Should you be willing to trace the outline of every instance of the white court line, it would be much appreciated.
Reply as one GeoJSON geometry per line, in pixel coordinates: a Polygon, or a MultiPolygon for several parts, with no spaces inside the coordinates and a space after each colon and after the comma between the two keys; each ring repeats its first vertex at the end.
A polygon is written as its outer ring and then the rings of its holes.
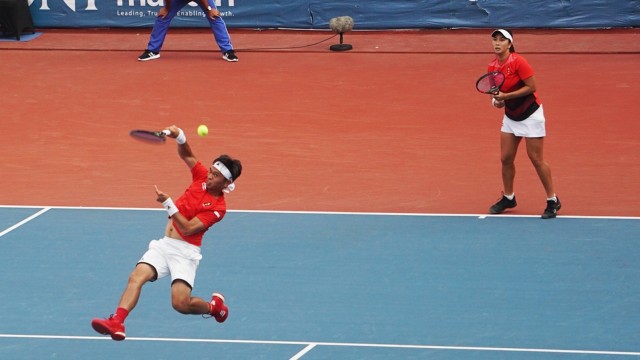
{"type": "MultiPolygon", "coordinates": [[[[361,343],[314,342],[290,341],[252,340],[210,339],[176,338],[151,338],[127,337],[126,341],[145,341],[168,342],[211,343],[252,344],[277,345],[305,345],[311,350],[310,346],[346,347],[390,348],[413,349],[440,350],[477,351],[510,352],[537,353],[561,353],[576,354],[609,355],[634,356],[640,357],[640,352],[591,350],[557,349],[531,348],[480,347],[464,346],[415,345],[397,344],[361,343]]],[[[112,341],[109,337],[87,336],[37,335],[0,334],[0,338],[41,339],[70,340],[105,340],[112,341]]]]}
{"type": "Polygon", "coordinates": [[[1,232],[0,233],[0,237],[1,237],[15,229],[21,226],[35,218],[41,215],[51,209],[50,207],[47,207],[34,214],[18,223],[12,226],[1,232]]]}
{"type": "MultiPolygon", "coordinates": [[[[233,213],[256,213],[279,214],[325,215],[347,215],[370,216],[397,216],[420,217],[474,217],[482,219],[491,217],[502,218],[540,218],[540,215],[511,215],[499,214],[495,215],[483,214],[458,214],[436,213],[397,213],[375,212],[341,212],[319,211],[298,211],[276,210],[233,210],[231,209],[226,212],[233,213]]],[[[72,206],[47,206],[15,205],[0,205],[0,208],[36,208],[80,210],[102,210],[125,211],[167,211],[162,208],[136,208],[114,207],[94,207],[72,206]]],[[[601,219],[640,220],[640,217],[628,216],[592,216],[564,215],[560,214],[556,219],[601,219]]]]}
{"type": "Polygon", "coordinates": [[[288,360],[298,360],[304,355],[315,347],[318,344],[312,343],[311,343],[302,350],[295,355],[291,358],[288,360]]]}

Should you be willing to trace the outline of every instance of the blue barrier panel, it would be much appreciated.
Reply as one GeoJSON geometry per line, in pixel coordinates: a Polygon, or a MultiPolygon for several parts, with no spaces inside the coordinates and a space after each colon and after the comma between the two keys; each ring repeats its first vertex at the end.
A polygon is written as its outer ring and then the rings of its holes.
{"type": "MultiPolygon", "coordinates": [[[[350,0],[208,0],[218,6],[229,28],[269,28],[328,29],[328,22],[333,17],[349,15],[354,19],[356,29],[475,28],[507,27],[516,28],[589,28],[634,27],[640,26],[640,0],[449,0],[350,0]]],[[[164,0],[28,0],[36,27],[148,27],[152,25],[158,10],[164,4],[164,0]]],[[[177,27],[207,27],[203,11],[194,3],[190,3],[171,24],[177,27]]]]}

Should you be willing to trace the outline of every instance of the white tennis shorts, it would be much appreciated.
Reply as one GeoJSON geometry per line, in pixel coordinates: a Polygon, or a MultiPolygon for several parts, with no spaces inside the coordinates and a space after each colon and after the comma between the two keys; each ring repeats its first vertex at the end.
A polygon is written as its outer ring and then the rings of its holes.
{"type": "Polygon", "coordinates": [[[193,288],[195,281],[196,270],[202,257],[200,247],[191,244],[183,240],[179,240],[168,237],[165,237],[159,240],[152,240],[149,244],[149,248],[142,257],[139,262],[148,264],[154,267],[157,273],[157,279],[171,275],[172,284],[176,280],[183,280],[193,288]]]}
{"type": "Polygon", "coordinates": [[[514,134],[515,136],[529,138],[537,138],[546,136],[545,119],[542,104],[538,109],[526,119],[522,121],[516,121],[512,120],[505,115],[502,123],[501,132],[514,134]]]}

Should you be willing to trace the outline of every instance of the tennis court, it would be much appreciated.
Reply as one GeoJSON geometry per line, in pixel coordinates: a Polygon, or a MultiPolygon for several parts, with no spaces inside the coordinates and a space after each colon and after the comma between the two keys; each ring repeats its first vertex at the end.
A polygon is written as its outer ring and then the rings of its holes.
{"type": "Polygon", "coordinates": [[[349,33],[353,52],[330,53],[327,33],[287,31],[231,31],[240,61],[232,65],[220,60],[207,31],[172,29],[160,60],[141,64],[135,60],[148,40],[147,31],[51,29],[29,43],[0,42],[1,57],[12,68],[4,74],[0,100],[5,136],[1,144],[2,191],[0,195],[0,268],[5,275],[0,308],[0,353],[10,359],[94,358],[295,359],[623,359],[640,357],[639,227],[640,133],[636,125],[640,44],[637,29],[590,31],[525,30],[515,33],[519,49],[533,64],[549,123],[545,149],[563,207],[557,220],[541,221],[545,194],[523,150],[518,156],[518,207],[504,216],[484,215],[501,191],[498,137],[500,116],[473,87],[492,57],[487,31],[465,30],[349,33]],[[241,159],[245,169],[228,201],[230,214],[206,234],[194,294],[206,298],[215,290],[225,293],[231,313],[225,324],[176,313],[170,306],[168,280],[146,285],[138,306],[127,320],[127,341],[118,342],[96,335],[89,321],[113,312],[129,273],[151,239],[159,237],[167,217],[155,200],[154,185],[175,196],[183,191],[190,177],[171,144],[152,146],[132,141],[127,134],[133,128],[161,129],[174,123],[185,129],[194,152],[205,162],[224,152],[241,159]],[[211,135],[197,138],[194,129],[205,122],[211,135]],[[316,43],[297,49],[259,50],[266,47],[291,47],[316,43]]]}
{"type": "Polygon", "coordinates": [[[1,237],[3,274],[24,268],[5,279],[1,310],[0,343],[6,356],[17,359],[70,358],[112,359],[117,357],[170,359],[188,354],[189,358],[253,359],[332,358],[365,359],[401,358],[474,359],[614,359],[640,355],[637,349],[639,329],[636,310],[640,306],[637,256],[640,219],[590,218],[561,218],[549,223],[532,217],[439,216],[396,214],[341,214],[319,213],[233,212],[216,230],[210,245],[205,247],[194,294],[206,297],[212,290],[225,292],[231,313],[224,325],[196,316],[179,315],[170,307],[168,279],[146,286],[139,304],[127,321],[127,340],[120,344],[92,332],[89,319],[112,312],[132,266],[165,221],[164,211],[151,210],[2,207],[0,211],[4,231],[1,237]]]}

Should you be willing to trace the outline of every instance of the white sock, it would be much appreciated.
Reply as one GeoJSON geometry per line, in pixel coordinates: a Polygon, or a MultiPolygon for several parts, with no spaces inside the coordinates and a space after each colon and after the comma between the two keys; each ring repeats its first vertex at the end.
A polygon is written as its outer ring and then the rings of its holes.
{"type": "Polygon", "coordinates": [[[547,201],[552,201],[557,202],[557,197],[555,193],[554,196],[550,198],[547,198],[547,201]]]}
{"type": "Polygon", "coordinates": [[[513,200],[515,196],[515,193],[510,194],[512,195],[508,195],[504,194],[504,198],[505,197],[509,200],[513,200]]]}

